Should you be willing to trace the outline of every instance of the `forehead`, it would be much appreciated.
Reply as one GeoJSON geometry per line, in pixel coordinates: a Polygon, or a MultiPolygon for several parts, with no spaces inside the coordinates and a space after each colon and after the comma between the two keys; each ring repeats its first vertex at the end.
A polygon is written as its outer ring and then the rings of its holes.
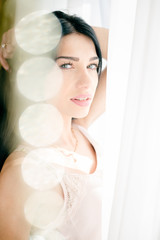
{"type": "Polygon", "coordinates": [[[62,37],[58,47],[57,55],[66,54],[68,55],[73,54],[71,55],[76,54],[75,56],[80,56],[84,54],[89,57],[97,56],[95,46],[92,40],[88,37],[82,34],[74,33],[72,33],[67,35],[63,37],[62,37]]]}

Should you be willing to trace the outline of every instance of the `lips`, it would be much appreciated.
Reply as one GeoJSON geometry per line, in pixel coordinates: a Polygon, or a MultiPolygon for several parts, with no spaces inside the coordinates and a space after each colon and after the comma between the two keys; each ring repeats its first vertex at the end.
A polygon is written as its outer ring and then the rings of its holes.
{"type": "Polygon", "coordinates": [[[72,102],[78,105],[84,107],[82,106],[86,106],[90,105],[92,98],[93,97],[89,94],[84,94],[86,95],[80,95],[75,97],[71,99],[72,102]]]}

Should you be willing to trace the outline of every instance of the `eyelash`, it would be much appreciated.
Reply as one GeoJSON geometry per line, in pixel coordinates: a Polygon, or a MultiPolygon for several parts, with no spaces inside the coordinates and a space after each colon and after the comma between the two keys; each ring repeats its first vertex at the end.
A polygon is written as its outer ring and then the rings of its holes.
{"type": "Polygon", "coordinates": [[[91,70],[97,70],[98,69],[98,65],[94,63],[93,63],[88,66],[86,67],[89,68],[89,66],[95,65],[94,66],[96,67],[92,69],[91,67],[91,70]]]}
{"type": "Polygon", "coordinates": [[[70,69],[71,68],[67,68],[64,66],[69,65],[72,67],[74,65],[70,62],[67,63],[62,63],[64,64],[60,65],[60,68],[66,69],[70,69]]]}
{"type": "MultiPolygon", "coordinates": [[[[69,62],[65,63],[64,63],[60,65],[60,68],[64,69],[68,70],[66,69],[71,69],[73,67],[73,63],[69,62]],[[69,65],[71,66],[68,68],[64,66],[66,66],[69,65]]],[[[98,69],[98,65],[96,63],[92,63],[88,65],[87,68],[93,70],[97,70],[98,69]],[[89,67],[93,65],[94,66],[96,67],[92,69],[92,68],[89,67]]]]}

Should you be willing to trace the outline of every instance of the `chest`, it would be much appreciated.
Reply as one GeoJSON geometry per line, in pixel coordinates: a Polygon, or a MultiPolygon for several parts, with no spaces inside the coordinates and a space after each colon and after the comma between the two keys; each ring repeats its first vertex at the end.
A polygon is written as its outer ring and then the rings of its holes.
{"type": "Polygon", "coordinates": [[[97,155],[95,150],[93,146],[89,141],[88,139],[82,136],[80,143],[78,146],[77,150],[77,154],[78,152],[79,154],[87,157],[89,162],[90,173],[92,173],[96,170],[97,164],[97,155]]]}

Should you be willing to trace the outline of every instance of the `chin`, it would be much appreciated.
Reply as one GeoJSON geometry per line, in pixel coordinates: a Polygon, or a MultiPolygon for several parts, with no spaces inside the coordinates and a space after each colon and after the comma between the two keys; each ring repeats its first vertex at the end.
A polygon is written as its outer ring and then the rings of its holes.
{"type": "Polygon", "coordinates": [[[80,112],[80,111],[76,113],[73,114],[73,118],[79,118],[77,119],[82,118],[83,118],[87,116],[89,112],[89,110],[85,110],[87,111],[80,112]]]}

